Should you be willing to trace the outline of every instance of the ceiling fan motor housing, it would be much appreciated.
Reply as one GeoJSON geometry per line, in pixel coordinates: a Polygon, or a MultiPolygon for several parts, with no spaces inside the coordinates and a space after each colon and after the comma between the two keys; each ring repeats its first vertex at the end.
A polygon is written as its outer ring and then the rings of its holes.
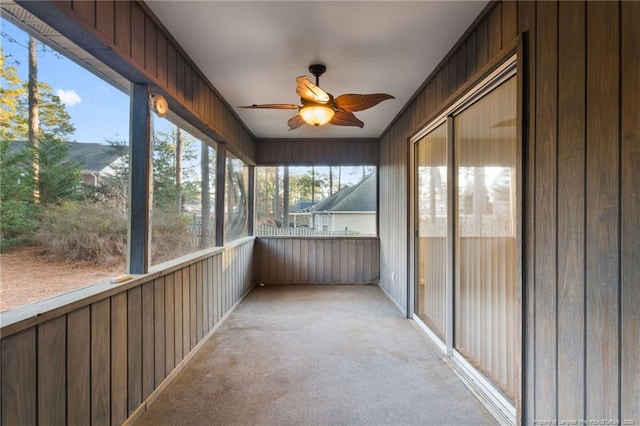
{"type": "Polygon", "coordinates": [[[320,86],[319,85],[319,77],[326,72],[326,66],[322,64],[313,64],[309,66],[309,72],[316,77],[316,85],[320,86]]]}

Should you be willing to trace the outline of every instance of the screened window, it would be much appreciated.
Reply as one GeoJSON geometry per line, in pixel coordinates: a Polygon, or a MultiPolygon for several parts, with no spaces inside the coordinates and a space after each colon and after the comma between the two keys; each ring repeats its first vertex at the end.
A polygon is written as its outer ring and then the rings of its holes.
{"type": "Polygon", "coordinates": [[[256,201],[254,230],[256,235],[363,236],[376,235],[377,195],[377,179],[375,166],[281,166],[277,167],[256,167],[256,201]]]}
{"type": "Polygon", "coordinates": [[[215,155],[215,150],[202,141],[206,138],[193,136],[198,132],[185,130],[186,124],[177,118],[165,119],[152,114],[153,199],[151,218],[151,264],[156,264],[215,245],[215,155]]]}
{"type": "Polygon", "coordinates": [[[249,212],[248,207],[249,185],[249,168],[243,161],[237,158],[227,151],[225,182],[225,206],[224,229],[224,239],[226,243],[248,235],[249,212]]]}
{"type": "Polygon", "coordinates": [[[121,77],[78,48],[69,49],[70,44],[65,41],[66,51],[58,43],[64,37],[45,25],[31,20],[31,30],[38,27],[43,34],[26,33],[21,22],[26,13],[15,3],[2,4],[0,56],[1,73],[0,144],[0,282],[0,312],[107,280],[126,272],[128,186],[129,84],[121,77]],[[29,76],[29,67],[37,71],[29,76]]]}

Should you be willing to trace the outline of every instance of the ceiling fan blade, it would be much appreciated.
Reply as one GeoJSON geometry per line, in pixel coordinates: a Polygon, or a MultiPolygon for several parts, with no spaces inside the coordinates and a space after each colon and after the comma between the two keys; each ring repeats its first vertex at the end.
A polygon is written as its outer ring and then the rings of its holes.
{"type": "Polygon", "coordinates": [[[239,106],[239,108],[261,109],[298,109],[301,107],[300,106],[292,104],[252,104],[254,105],[243,106],[239,106]]]}
{"type": "Polygon", "coordinates": [[[302,98],[309,101],[313,102],[322,103],[328,103],[331,99],[330,95],[318,86],[310,81],[306,76],[300,76],[296,78],[297,85],[296,89],[296,93],[302,98]]]}
{"type": "Polygon", "coordinates": [[[289,130],[294,130],[300,127],[306,123],[299,114],[288,120],[289,130]]]}
{"type": "Polygon", "coordinates": [[[329,123],[330,124],[341,126],[356,126],[362,128],[364,127],[364,123],[356,117],[353,113],[349,112],[340,111],[336,111],[333,117],[329,123]]]}
{"type": "Polygon", "coordinates": [[[379,93],[375,94],[345,94],[338,96],[335,100],[335,105],[340,109],[346,112],[361,111],[372,107],[385,100],[391,99],[395,99],[395,97],[384,93],[379,93]]]}

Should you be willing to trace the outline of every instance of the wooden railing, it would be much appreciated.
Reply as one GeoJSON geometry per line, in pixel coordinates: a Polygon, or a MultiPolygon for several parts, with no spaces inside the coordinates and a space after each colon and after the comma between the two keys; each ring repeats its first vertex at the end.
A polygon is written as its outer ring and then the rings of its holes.
{"type": "Polygon", "coordinates": [[[212,249],[166,263],[150,273],[123,284],[104,283],[0,314],[1,327],[1,425],[62,424],[119,424],[135,420],[178,372],[208,335],[215,330],[224,318],[253,286],[252,270],[254,238],[250,237],[235,242],[223,248],[212,249]]]}

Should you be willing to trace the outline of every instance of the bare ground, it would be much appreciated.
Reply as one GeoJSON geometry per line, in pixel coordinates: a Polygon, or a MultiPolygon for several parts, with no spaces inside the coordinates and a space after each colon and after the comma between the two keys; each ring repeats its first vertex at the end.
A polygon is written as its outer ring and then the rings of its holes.
{"type": "Polygon", "coordinates": [[[0,254],[0,312],[61,294],[96,283],[105,281],[123,273],[124,267],[106,268],[84,263],[77,263],[69,264],[43,256],[38,247],[19,247],[8,252],[0,254]]]}

